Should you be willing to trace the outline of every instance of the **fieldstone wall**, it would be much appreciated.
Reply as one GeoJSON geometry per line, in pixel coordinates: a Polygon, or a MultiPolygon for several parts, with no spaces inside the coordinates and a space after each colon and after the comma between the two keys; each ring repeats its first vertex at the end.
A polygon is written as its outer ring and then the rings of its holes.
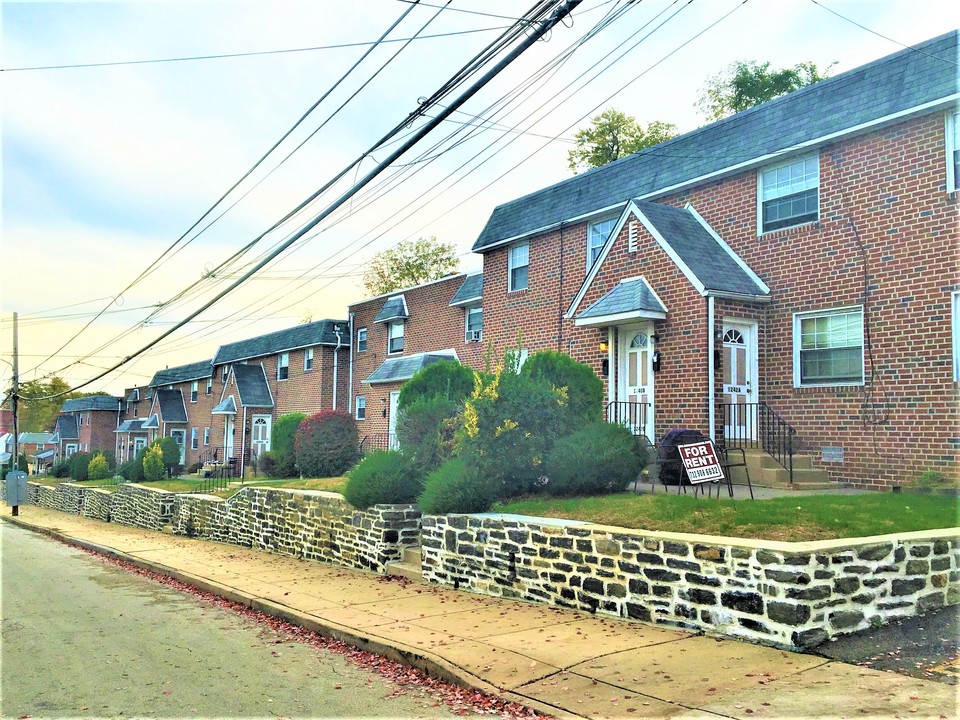
{"type": "Polygon", "coordinates": [[[918,614],[949,604],[960,604],[960,541],[954,529],[856,540],[797,543],[765,542],[625,530],[582,523],[567,523],[515,516],[424,516],[422,535],[423,574],[427,580],[485,594],[508,597],[724,634],[789,648],[813,647],[832,637],[861,630],[893,618],[918,614]]]}
{"type": "Polygon", "coordinates": [[[65,483],[61,483],[54,488],[54,492],[52,509],[71,514],[81,514],[83,505],[83,495],[89,489],[84,487],[65,483]]]}
{"type": "Polygon", "coordinates": [[[112,493],[110,522],[152,530],[162,530],[172,519],[176,496],[177,494],[137,484],[130,483],[121,485],[112,493]]]}
{"type": "Polygon", "coordinates": [[[112,507],[113,493],[97,488],[87,488],[83,495],[83,503],[80,514],[85,517],[100,520],[106,522],[110,522],[112,518],[112,507]]]}
{"type": "Polygon", "coordinates": [[[55,500],[56,492],[55,488],[37,483],[28,483],[28,499],[30,504],[52,509],[55,507],[55,500]]]}
{"type": "Polygon", "coordinates": [[[178,495],[173,521],[173,532],[297,557],[384,573],[386,564],[400,559],[403,545],[414,545],[419,541],[420,513],[413,505],[381,505],[361,512],[349,505],[339,494],[315,491],[259,488],[251,487],[242,490],[227,500],[206,496],[178,495]]]}

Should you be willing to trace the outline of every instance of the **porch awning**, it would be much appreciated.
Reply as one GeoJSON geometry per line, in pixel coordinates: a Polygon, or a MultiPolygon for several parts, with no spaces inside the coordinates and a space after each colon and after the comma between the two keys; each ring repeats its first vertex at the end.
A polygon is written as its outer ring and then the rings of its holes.
{"type": "Polygon", "coordinates": [[[230,395],[224,399],[211,410],[211,414],[237,415],[237,407],[235,399],[233,395],[230,395]]]}
{"type": "Polygon", "coordinates": [[[575,326],[610,326],[622,324],[639,319],[648,319],[661,320],[666,318],[667,310],[663,303],[643,277],[624,280],[586,309],[575,317],[575,326]]]}
{"type": "Polygon", "coordinates": [[[118,433],[123,434],[135,432],[140,432],[144,430],[145,420],[139,419],[134,419],[130,420],[124,420],[115,432],[118,433]]]}
{"type": "Polygon", "coordinates": [[[159,418],[157,414],[153,414],[145,421],[143,423],[141,427],[142,430],[155,429],[159,429],[160,425],[159,422],[159,418]]]}
{"type": "Polygon", "coordinates": [[[368,377],[362,382],[366,384],[379,384],[399,382],[408,380],[421,369],[441,360],[459,361],[455,351],[451,349],[432,353],[424,353],[403,357],[389,359],[385,361],[368,377]]]}
{"type": "Polygon", "coordinates": [[[37,454],[33,457],[38,460],[52,458],[55,454],[55,450],[47,450],[37,454]]]}

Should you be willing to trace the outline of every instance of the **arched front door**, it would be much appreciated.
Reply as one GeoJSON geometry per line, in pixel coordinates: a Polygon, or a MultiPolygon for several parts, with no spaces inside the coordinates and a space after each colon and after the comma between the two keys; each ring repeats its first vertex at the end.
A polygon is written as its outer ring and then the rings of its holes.
{"type": "Polygon", "coordinates": [[[642,435],[652,440],[654,436],[654,389],[652,324],[646,324],[621,329],[619,341],[620,352],[619,373],[619,389],[616,419],[631,429],[635,434],[642,435]]]}
{"type": "Polygon", "coordinates": [[[756,324],[725,321],[723,327],[722,378],[723,376],[722,399],[724,411],[724,429],[725,437],[731,440],[752,440],[756,438],[756,423],[757,419],[756,404],[758,399],[756,372],[756,324]]]}
{"type": "Polygon", "coordinates": [[[271,447],[271,423],[272,417],[269,415],[253,415],[252,420],[252,448],[256,457],[260,457],[264,452],[268,452],[271,447]]]}

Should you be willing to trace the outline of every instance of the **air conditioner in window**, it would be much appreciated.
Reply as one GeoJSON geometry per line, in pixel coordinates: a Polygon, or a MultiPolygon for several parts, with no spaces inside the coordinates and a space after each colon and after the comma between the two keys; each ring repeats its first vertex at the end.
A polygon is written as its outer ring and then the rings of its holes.
{"type": "Polygon", "coordinates": [[[479,342],[482,338],[482,330],[472,330],[467,332],[467,342],[479,342]]]}

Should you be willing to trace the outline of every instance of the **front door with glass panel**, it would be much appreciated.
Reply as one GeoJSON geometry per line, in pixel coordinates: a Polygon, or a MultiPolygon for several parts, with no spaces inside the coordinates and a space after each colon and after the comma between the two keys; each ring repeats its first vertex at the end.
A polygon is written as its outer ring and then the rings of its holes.
{"type": "Polygon", "coordinates": [[[652,441],[654,437],[653,413],[654,405],[653,342],[653,331],[650,323],[620,330],[619,392],[614,415],[611,419],[625,425],[636,434],[645,436],[652,441]]]}
{"type": "Polygon", "coordinates": [[[252,446],[255,456],[260,457],[265,452],[270,451],[271,425],[271,415],[254,415],[252,418],[252,446]]]}
{"type": "Polygon", "coordinates": [[[221,461],[225,462],[226,461],[234,456],[234,438],[235,418],[231,415],[225,415],[224,434],[224,451],[221,461]]]}
{"type": "Polygon", "coordinates": [[[756,325],[751,323],[738,323],[726,321],[723,326],[722,347],[722,399],[724,430],[725,436],[728,440],[752,440],[756,438],[757,399],[756,358],[756,325]]]}
{"type": "Polygon", "coordinates": [[[171,430],[170,435],[177,443],[180,449],[180,465],[184,464],[185,458],[186,430],[180,429],[175,430],[171,430]]]}
{"type": "Polygon", "coordinates": [[[396,428],[398,404],[400,391],[392,391],[389,396],[388,442],[390,449],[397,449],[399,446],[396,433],[396,428]]]}

